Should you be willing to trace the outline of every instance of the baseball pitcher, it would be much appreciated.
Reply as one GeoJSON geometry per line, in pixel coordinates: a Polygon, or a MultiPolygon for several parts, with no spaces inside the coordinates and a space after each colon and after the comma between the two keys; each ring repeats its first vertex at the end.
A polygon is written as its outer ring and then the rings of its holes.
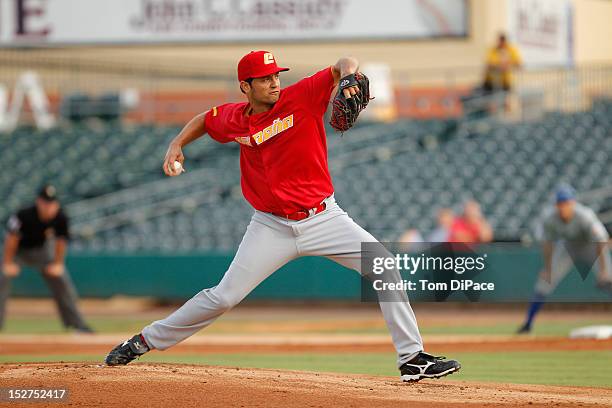
{"type": "MultiPolygon", "coordinates": [[[[147,326],[141,332],[114,348],[105,359],[107,365],[126,364],[152,349],[165,350],[211,324],[221,315],[236,305],[265,279],[289,261],[302,256],[324,256],[361,274],[361,242],[377,242],[374,237],[354,222],[336,202],[328,165],[326,137],[323,120],[333,91],[338,88],[332,104],[331,125],[342,133],[349,129],[370,100],[367,77],[358,71],[358,62],[352,58],[342,58],[334,65],[323,69],[291,86],[281,89],[279,73],[289,69],[279,67],[273,54],[264,50],[246,54],[238,63],[239,87],[249,101],[218,106],[193,118],[170,144],[163,165],[164,172],[169,176],[179,176],[184,159],[182,148],[207,133],[216,141],[222,143],[236,142],[240,145],[241,186],[244,195],[255,211],[233,261],[217,286],[202,290],[171,315],[147,326]]],[[[400,301],[380,302],[380,306],[398,355],[397,361],[402,380],[409,381],[446,376],[460,369],[459,362],[425,353],[414,313],[406,296],[400,301]]]]}

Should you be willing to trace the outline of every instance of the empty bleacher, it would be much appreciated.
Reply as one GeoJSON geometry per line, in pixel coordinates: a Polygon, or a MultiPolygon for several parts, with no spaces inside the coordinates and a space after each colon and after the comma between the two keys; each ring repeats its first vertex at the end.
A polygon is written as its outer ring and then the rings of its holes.
{"type": "MultiPolygon", "coordinates": [[[[459,126],[451,138],[442,137],[449,125],[442,121],[400,121],[389,124],[365,124],[343,135],[328,132],[329,153],[337,200],[355,220],[382,240],[395,240],[406,228],[416,228],[424,234],[434,228],[436,211],[441,207],[452,207],[458,210],[465,199],[473,198],[481,203],[485,216],[491,221],[497,239],[517,239],[530,230],[545,205],[551,203],[551,193],[560,182],[571,183],[595,211],[609,210],[608,198],[588,193],[612,185],[612,101],[599,100],[588,112],[550,113],[537,122],[503,123],[490,119],[479,121],[475,126],[459,126]]],[[[72,250],[119,251],[156,250],[168,251],[233,250],[238,246],[253,211],[239,193],[238,147],[199,140],[185,149],[187,173],[176,179],[163,178],[161,163],[168,141],[180,129],[169,127],[124,127],[113,125],[103,127],[82,125],[42,132],[21,129],[10,135],[0,135],[0,159],[7,170],[0,174],[0,193],[3,198],[0,219],[4,220],[15,209],[33,199],[36,190],[44,181],[56,184],[74,220],[75,236],[72,250]]]]}

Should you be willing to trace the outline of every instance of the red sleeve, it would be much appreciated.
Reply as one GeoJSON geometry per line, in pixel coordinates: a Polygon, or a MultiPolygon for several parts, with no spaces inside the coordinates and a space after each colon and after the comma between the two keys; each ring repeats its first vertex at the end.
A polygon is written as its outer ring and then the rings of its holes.
{"type": "Polygon", "coordinates": [[[309,77],[303,79],[294,85],[304,96],[303,100],[311,112],[316,115],[319,116],[323,115],[327,109],[332,91],[334,87],[334,79],[331,66],[323,69],[309,77]]]}
{"type": "Polygon", "coordinates": [[[207,112],[205,116],[205,125],[207,133],[216,141],[220,143],[226,143],[234,141],[234,138],[229,136],[226,127],[228,116],[232,110],[230,104],[227,104],[214,107],[207,112]]]}

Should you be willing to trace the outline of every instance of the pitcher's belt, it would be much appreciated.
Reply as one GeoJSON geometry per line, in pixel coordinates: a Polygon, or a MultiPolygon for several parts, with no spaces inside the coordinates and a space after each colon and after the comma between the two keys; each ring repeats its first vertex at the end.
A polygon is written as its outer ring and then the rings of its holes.
{"type": "Polygon", "coordinates": [[[325,201],[315,207],[308,209],[299,210],[295,212],[290,214],[286,214],[272,213],[273,215],[290,220],[299,221],[308,218],[325,210],[327,206],[325,201]]]}

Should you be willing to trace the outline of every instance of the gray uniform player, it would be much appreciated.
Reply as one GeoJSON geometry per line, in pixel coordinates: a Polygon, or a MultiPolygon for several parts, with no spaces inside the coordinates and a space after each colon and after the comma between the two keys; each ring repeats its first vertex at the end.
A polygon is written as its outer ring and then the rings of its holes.
{"type": "MultiPolygon", "coordinates": [[[[240,143],[242,187],[244,196],[256,210],[231,265],[217,286],[202,290],[171,315],[144,328],[142,332],[114,348],[105,359],[108,365],[126,364],[151,349],[167,349],[212,323],[222,314],[237,304],[261,282],[290,260],[303,256],[324,256],[357,272],[361,272],[361,242],[377,242],[374,237],[354,222],[335,201],[327,161],[326,137],[323,119],[331,95],[342,77],[344,85],[338,90],[350,99],[360,90],[344,78],[356,72],[359,64],[352,58],[341,58],[336,64],[281,90],[279,72],[288,70],[277,66],[274,56],[266,51],[255,51],[243,57],[238,66],[239,86],[249,102],[221,105],[193,119],[170,144],[163,167],[168,176],[177,176],[172,166],[175,161],[184,162],[181,147],[207,133],[218,142],[235,142],[240,143]]],[[[405,292],[400,298],[379,302],[398,355],[398,365],[403,381],[417,381],[423,378],[436,378],[458,371],[461,365],[456,361],[433,356],[423,352],[422,340],[407,296],[405,292]]]]}
{"type": "Polygon", "coordinates": [[[541,227],[543,246],[544,267],[535,286],[535,292],[524,323],[517,333],[527,333],[531,330],[534,318],[543,305],[544,301],[575,266],[588,273],[593,266],[597,271],[596,279],[598,287],[609,291],[612,283],[612,271],[608,244],[609,236],[604,226],[591,209],[576,201],[575,193],[571,187],[563,186],[556,193],[556,206],[547,210],[544,215],[541,227]]]}

